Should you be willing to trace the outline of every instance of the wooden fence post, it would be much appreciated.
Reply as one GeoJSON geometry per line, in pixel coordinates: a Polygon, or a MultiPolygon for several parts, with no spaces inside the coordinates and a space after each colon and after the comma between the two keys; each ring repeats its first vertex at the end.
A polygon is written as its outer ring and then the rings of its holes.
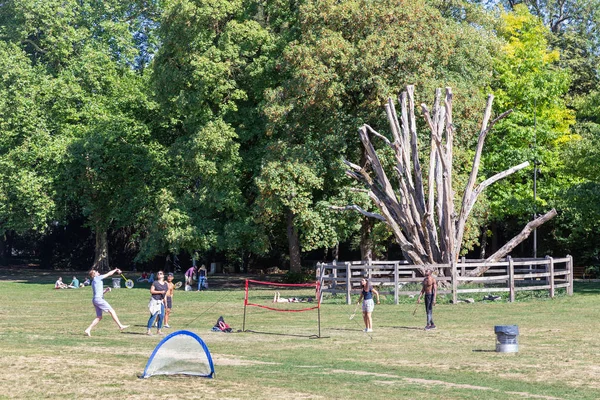
{"type": "Polygon", "coordinates": [[[332,285],[333,293],[335,294],[337,291],[337,279],[338,275],[337,266],[337,261],[335,260],[333,260],[332,265],[332,285]]]}
{"type": "Polygon", "coordinates": [[[573,294],[573,285],[574,271],[573,260],[572,256],[568,255],[567,256],[568,259],[567,264],[567,270],[568,274],[567,278],[569,284],[567,288],[567,294],[570,296],[574,295],[573,294]]]}
{"type": "Polygon", "coordinates": [[[512,257],[508,256],[507,256],[509,272],[509,301],[514,303],[515,299],[515,284],[514,271],[514,267],[512,257]]]}
{"type": "Polygon", "coordinates": [[[351,287],[352,283],[351,282],[352,272],[350,266],[351,268],[351,264],[350,262],[346,262],[346,290],[347,304],[350,305],[352,304],[351,295],[351,287]]]}
{"type": "Polygon", "coordinates": [[[461,259],[461,276],[465,276],[466,274],[466,257],[463,256],[461,259]]]}
{"type": "Polygon", "coordinates": [[[452,298],[452,302],[453,304],[457,304],[457,286],[458,288],[457,266],[456,262],[453,260],[451,260],[451,270],[452,298]]]}
{"type": "Polygon", "coordinates": [[[552,257],[548,256],[546,256],[546,258],[549,262],[548,267],[550,275],[549,278],[549,282],[550,286],[549,293],[551,298],[554,298],[555,294],[555,289],[554,268],[554,262],[552,257]]]}
{"type": "Polygon", "coordinates": [[[399,304],[399,263],[395,261],[394,266],[394,304],[397,305],[399,304]]]}

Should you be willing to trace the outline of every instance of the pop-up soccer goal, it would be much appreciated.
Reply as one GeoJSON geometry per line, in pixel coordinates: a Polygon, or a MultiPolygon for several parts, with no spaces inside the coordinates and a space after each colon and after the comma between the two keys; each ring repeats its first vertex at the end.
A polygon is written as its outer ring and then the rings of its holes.
{"type": "Polygon", "coordinates": [[[288,284],[273,282],[250,280],[246,280],[245,287],[244,314],[242,331],[246,332],[247,313],[248,307],[256,307],[266,311],[295,313],[316,311],[317,315],[317,323],[318,333],[317,337],[321,337],[320,326],[320,308],[321,302],[320,283],[316,282],[301,284],[288,284]]]}
{"type": "Polygon", "coordinates": [[[184,330],[180,330],[172,333],[167,336],[157,345],[148,361],[143,374],[140,378],[148,378],[154,375],[177,375],[179,374],[213,378],[215,373],[213,361],[210,353],[205,343],[199,336],[192,332],[184,330]]]}

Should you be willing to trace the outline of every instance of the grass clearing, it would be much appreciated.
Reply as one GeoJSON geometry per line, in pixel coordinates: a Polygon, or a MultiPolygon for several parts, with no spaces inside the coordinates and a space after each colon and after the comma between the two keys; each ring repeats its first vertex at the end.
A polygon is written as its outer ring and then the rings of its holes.
{"type": "MultiPolygon", "coordinates": [[[[477,302],[473,304],[440,304],[433,310],[437,331],[423,332],[425,320],[423,307],[413,318],[414,300],[395,305],[385,301],[374,309],[374,333],[364,334],[360,312],[350,321],[355,305],[346,305],[341,297],[326,296],[321,311],[321,339],[308,339],[317,332],[317,312],[277,313],[253,307],[248,309],[245,328],[266,333],[218,333],[209,331],[220,315],[236,330],[242,328],[244,291],[236,288],[215,289],[200,293],[176,291],[170,331],[186,329],[196,332],[207,344],[215,361],[216,379],[181,377],[154,377],[147,380],[138,379],[150,355],[162,337],[144,335],[148,314],[149,285],[136,284],[136,288],[114,290],[106,295],[122,322],[132,326],[122,334],[107,314],[88,338],[82,333],[94,317],[90,287],[74,290],[53,290],[56,272],[6,269],[0,272],[0,360],[4,367],[0,376],[0,398],[37,399],[41,398],[92,399],[110,398],[151,399],[175,395],[180,398],[259,399],[274,398],[323,399],[373,398],[494,399],[596,399],[600,397],[600,348],[598,308],[600,284],[576,282],[574,297],[561,296],[554,299],[537,296],[518,302],[477,302]],[[519,324],[519,354],[496,353],[493,326],[502,324],[519,324]]],[[[272,298],[273,292],[265,292],[264,299],[272,298]]]]}

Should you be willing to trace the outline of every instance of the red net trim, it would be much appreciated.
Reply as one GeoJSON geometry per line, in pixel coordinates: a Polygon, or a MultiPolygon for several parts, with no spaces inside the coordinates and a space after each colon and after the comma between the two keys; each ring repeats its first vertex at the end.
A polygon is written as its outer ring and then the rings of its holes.
{"type": "MultiPolygon", "coordinates": [[[[298,309],[281,309],[267,306],[253,303],[247,303],[248,306],[254,306],[274,311],[285,312],[301,312],[313,310],[318,308],[321,306],[318,304],[310,308],[298,309]]],[[[296,304],[298,303],[294,303],[292,304],[296,304]]]]}
{"type": "Polygon", "coordinates": [[[251,280],[247,280],[247,282],[251,282],[257,284],[267,285],[271,285],[287,287],[318,287],[319,283],[317,282],[313,283],[299,284],[288,284],[275,282],[261,281],[251,280]]]}
{"type": "MultiPolygon", "coordinates": [[[[245,306],[253,306],[270,310],[274,311],[285,312],[302,312],[321,308],[320,307],[320,284],[318,281],[313,283],[299,284],[288,284],[273,282],[252,280],[246,279],[245,286],[245,297],[244,302],[245,306]],[[250,282],[255,284],[268,285],[291,287],[315,287],[316,291],[316,297],[315,295],[316,304],[315,306],[301,309],[283,309],[267,306],[261,304],[251,303],[248,301],[249,285],[250,282]]],[[[295,305],[297,303],[291,302],[295,305]]]]}

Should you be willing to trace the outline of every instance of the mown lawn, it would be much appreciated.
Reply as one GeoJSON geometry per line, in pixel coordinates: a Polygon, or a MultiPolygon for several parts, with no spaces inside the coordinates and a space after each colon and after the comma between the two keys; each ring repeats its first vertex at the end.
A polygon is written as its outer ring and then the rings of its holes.
{"type": "MultiPolygon", "coordinates": [[[[41,398],[86,399],[126,398],[130,399],[185,398],[230,399],[504,399],[525,398],[600,399],[600,320],[599,315],[600,283],[577,283],[574,297],[561,296],[554,299],[538,296],[513,303],[499,302],[450,305],[443,301],[433,310],[438,330],[425,332],[423,309],[413,316],[414,302],[394,305],[388,295],[374,311],[374,333],[364,333],[360,314],[350,321],[354,306],[344,305],[343,299],[326,296],[321,309],[321,339],[309,338],[317,332],[317,312],[278,313],[252,307],[247,310],[246,328],[260,333],[235,332],[230,334],[210,332],[219,315],[237,331],[243,327],[243,289],[212,289],[204,293],[177,291],[170,332],[183,328],[195,332],[206,342],[215,361],[216,379],[162,376],[143,380],[138,378],[161,337],[144,335],[149,294],[146,285],[138,285],[133,289],[114,290],[106,296],[123,322],[132,326],[121,334],[107,314],[89,338],[82,333],[94,317],[90,288],[75,290],[53,290],[53,282],[59,274],[26,270],[0,270],[0,363],[0,398],[37,399],[41,398]],[[503,324],[518,324],[520,331],[519,352],[515,354],[495,353],[494,326],[503,324]]],[[[63,280],[70,282],[71,274],[62,272],[63,280]]],[[[266,290],[264,297],[266,302],[273,292],[266,290]]]]}

